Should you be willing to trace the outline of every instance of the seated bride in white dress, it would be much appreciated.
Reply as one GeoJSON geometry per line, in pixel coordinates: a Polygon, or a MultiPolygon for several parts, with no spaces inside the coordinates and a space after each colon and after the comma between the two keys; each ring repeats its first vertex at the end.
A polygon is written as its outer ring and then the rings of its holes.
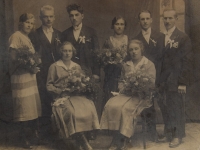
{"type": "MultiPolygon", "coordinates": [[[[52,107],[52,111],[53,113],[52,118],[58,132],[61,138],[65,140],[71,137],[75,139],[77,149],[82,149],[91,150],[93,149],[90,145],[86,137],[86,133],[94,130],[99,129],[99,122],[97,114],[96,109],[92,100],[86,98],[82,92],[73,92],[73,88],[79,89],[84,88],[86,85],[81,81],[84,80],[86,81],[90,79],[84,75],[84,73],[79,65],[71,60],[72,56],[75,55],[76,51],[72,44],[69,42],[64,42],[61,47],[60,50],[61,55],[61,59],[56,62],[50,66],[48,74],[47,83],[47,89],[52,95],[55,101],[52,107]]],[[[76,90],[79,91],[81,90],[76,90]]]]}
{"type": "Polygon", "coordinates": [[[144,49],[143,43],[138,40],[131,40],[128,45],[128,59],[123,63],[122,70],[122,79],[130,79],[124,82],[119,82],[119,87],[120,91],[119,94],[115,93],[117,95],[109,99],[104,108],[101,119],[100,125],[101,129],[105,129],[113,131],[113,139],[111,144],[109,150],[116,150],[119,148],[123,150],[127,149],[127,142],[134,132],[135,127],[137,122],[137,118],[144,109],[149,107],[152,105],[151,100],[151,91],[149,95],[143,94],[146,89],[147,92],[154,88],[155,84],[156,71],[154,64],[143,55],[144,49]],[[141,84],[145,85],[145,87],[142,87],[141,84]],[[137,90],[138,87],[142,88],[137,90]],[[141,89],[141,93],[139,93],[140,91],[141,89]],[[139,80],[142,79],[142,81],[139,80]]]}

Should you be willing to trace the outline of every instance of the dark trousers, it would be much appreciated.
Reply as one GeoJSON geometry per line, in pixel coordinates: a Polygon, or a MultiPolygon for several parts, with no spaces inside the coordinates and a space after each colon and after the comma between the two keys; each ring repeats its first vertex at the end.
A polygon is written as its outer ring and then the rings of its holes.
{"type": "Polygon", "coordinates": [[[158,102],[158,104],[160,107],[162,113],[165,126],[165,133],[168,137],[168,138],[172,138],[176,137],[179,138],[183,138],[185,135],[185,120],[184,103],[183,96],[177,92],[175,91],[166,91],[166,102],[162,101],[162,100],[158,102]],[[169,137],[170,135],[172,137],[169,137]]]}

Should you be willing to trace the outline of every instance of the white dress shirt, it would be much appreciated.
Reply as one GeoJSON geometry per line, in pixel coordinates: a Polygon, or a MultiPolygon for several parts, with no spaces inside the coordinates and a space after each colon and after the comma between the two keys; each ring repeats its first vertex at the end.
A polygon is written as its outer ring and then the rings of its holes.
{"type": "Polygon", "coordinates": [[[78,41],[82,27],[82,23],[77,26],[73,26],[73,32],[75,40],[78,41]]]}
{"type": "Polygon", "coordinates": [[[52,37],[52,35],[54,31],[52,27],[49,28],[45,26],[42,26],[43,31],[50,43],[51,43],[52,37]]]}
{"type": "Polygon", "coordinates": [[[145,39],[149,45],[149,41],[151,33],[151,28],[148,28],[147,31],[143,30],[142,29],[142,34],[145,39]]]}
{"type": "Polygon", "coordinates": [[[170,40],[170,38],[176,27],[175,26],[173,27],[167,31],[163,33],[165,34],[165,47],[167,45],[169,40],[170,40]]]}

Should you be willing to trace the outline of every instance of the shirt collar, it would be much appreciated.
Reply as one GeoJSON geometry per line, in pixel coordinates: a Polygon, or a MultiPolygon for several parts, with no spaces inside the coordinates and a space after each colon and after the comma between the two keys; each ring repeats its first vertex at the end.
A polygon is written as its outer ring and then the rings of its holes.
{"type": "Polygon", "coordinates": [[[71,69],[71,68],[76,66],[74,62],[72,61],[71,60],[70,65],[68,69],[67,67],[63,62],[61,59],[57,61],[56,64],[58,66],[65,68],[67,70],[71,69]]]}
{"type": "Polygon", "coordinates": [[[173,27],[167,31],[164,32],[164,34],[168,34],[169,35],[173,33],[176,27],[175,25],[174,27],[173,27]]]}
{"type": "Polygon", "coordinates": [[[142,34],[144,35],[151,34],[151,27],[146,30],[148,31],[146,31],[142,29],[142,34]]]}
{"type": "Polygon", "coordinates": [[[74,31],[81,30],[82,26],[82,23],[81,23],[77,26],[73,26],[73,29],[74,31]]]}
{"type": "Polygon", "coordinates": [[[42,27],[43,31],[45,31],[47,33],[53,33],[54,31],[52,27],[52,26],[49,28],[43,25],[42,27]]]}

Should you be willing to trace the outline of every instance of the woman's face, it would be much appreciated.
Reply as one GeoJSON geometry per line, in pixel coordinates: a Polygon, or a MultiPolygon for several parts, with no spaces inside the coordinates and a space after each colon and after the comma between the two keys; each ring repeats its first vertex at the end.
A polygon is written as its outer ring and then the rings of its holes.
{"type": "Polygon", "coordinates": [[[135,43],[131,43],[129,46],[129,49],[128,50],[132,60],[137,60],[141,59],[142,55],[142,50],[139,44],[135,43]]]}
{"type": "Polygon", "coordinates": [[[121,19],[118,19],[114,25],[114,30],[115,34],[120,35],[124,33],[125,25],[125,21],[124,20],[120,18],[121,19]]]}
{"type": "Polygon", "coordinates": [[[21,29],[23,33],[28,34],[31,32],[34,26],[34,23],[35,19],[33,18],[29,19],[26,20],[26,21],[22,23],[22,29],[21,29]]]}
{"type": "Polygon", "coordinates": [[[62,51],[61,50],[62,56],[62,60],[71,60],[71,59],[73,55],[73,50],[71,45],[69,44],[65,45],[64,44],[62,51]]]}

